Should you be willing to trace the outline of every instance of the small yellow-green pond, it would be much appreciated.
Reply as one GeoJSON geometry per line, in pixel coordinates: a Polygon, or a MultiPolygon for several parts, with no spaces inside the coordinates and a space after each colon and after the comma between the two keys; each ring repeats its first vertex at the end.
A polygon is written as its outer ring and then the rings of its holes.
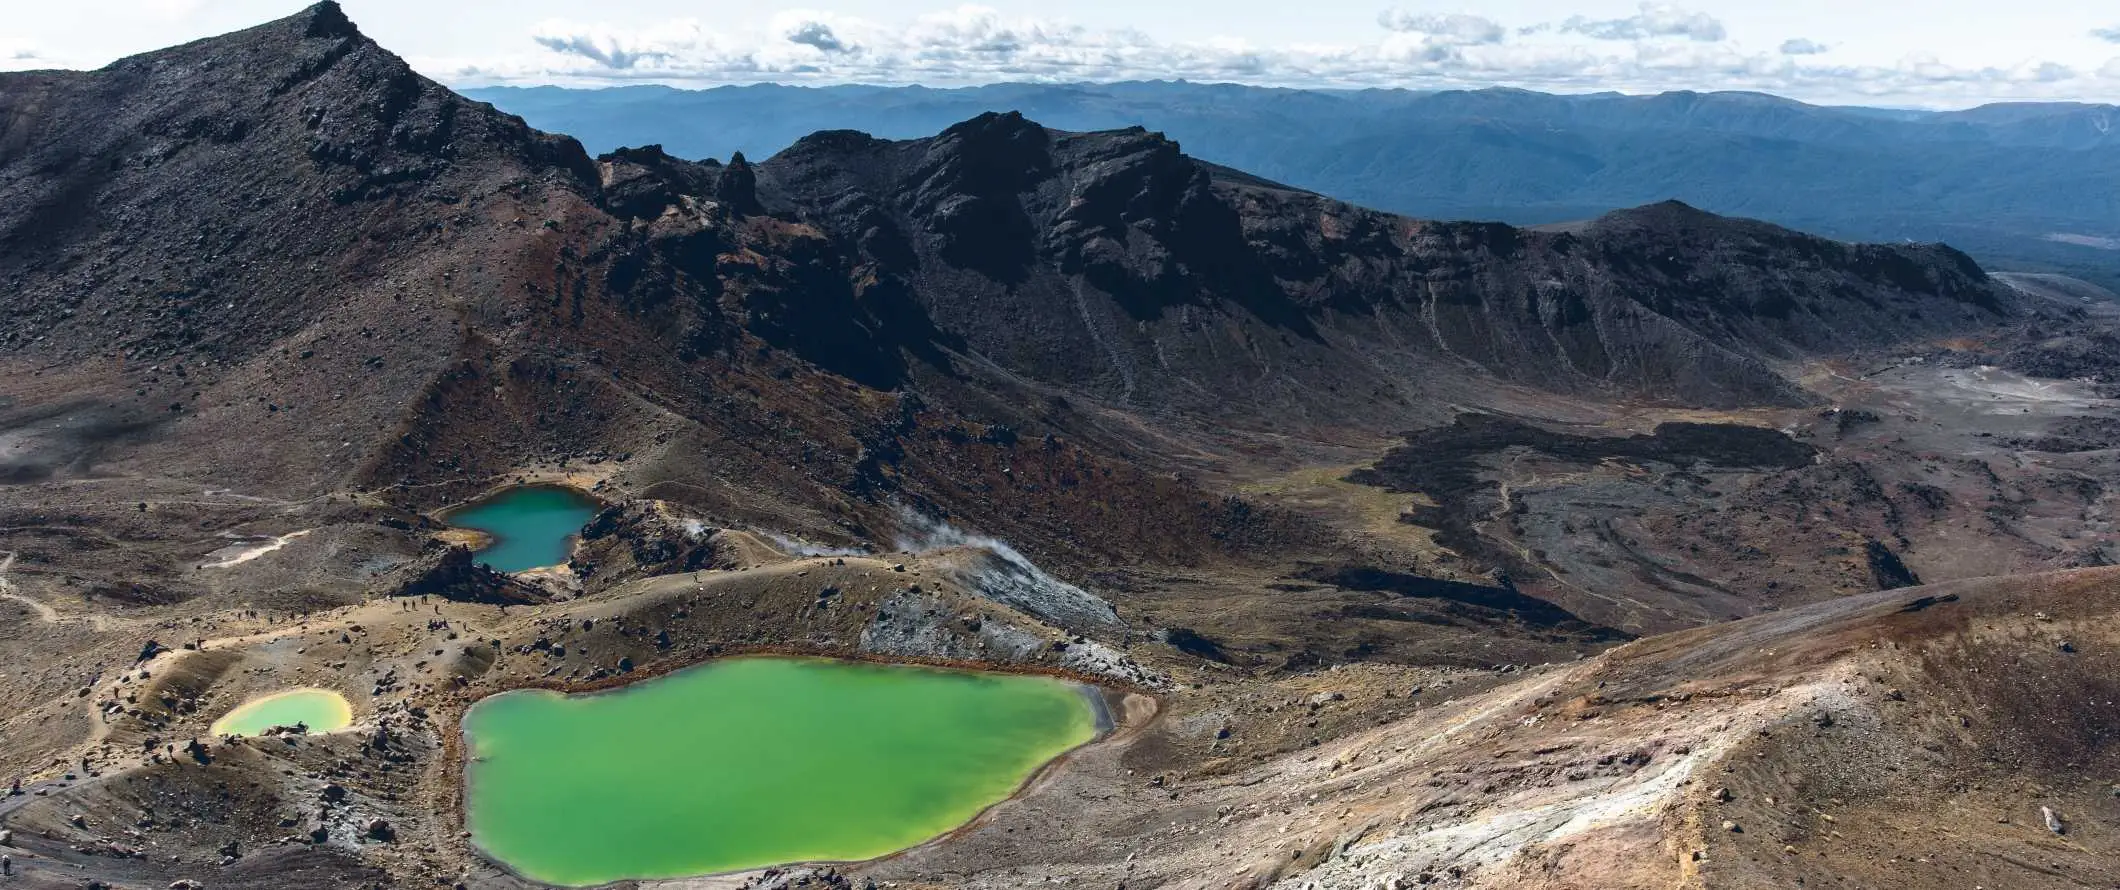
{"type": "Polygon", "coordinates": [[[950,831],[1010,795],[1048,761],[1097,735],[1102,710],[1091,689],[1056,679],[807,659],[756,657],[720,661],[605,693],[571,696],[533,689],[496,695],[474,706],[465,716],[469,825],[477,847],[530,879],[582,887],[620,880],[683,877],[806,861],[864,860],[911,847],[950,831]]]}
{"type": "Polygon", "coordinates": [[[211,732],[216,735],[255,736],[279,726],[303,725],[312,733],[337,731],[351,724],[352,706],[341,694],[330,690],[306,688],[288,691],[252,700],[238,707],[212,724],[211,732]]]}

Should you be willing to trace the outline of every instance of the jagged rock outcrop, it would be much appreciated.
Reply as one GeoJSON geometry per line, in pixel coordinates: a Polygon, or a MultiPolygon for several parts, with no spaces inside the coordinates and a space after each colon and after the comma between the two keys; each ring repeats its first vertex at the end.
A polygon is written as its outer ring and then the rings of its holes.
{"type": "Polygon", "coordinates": [[[604,206],[621,217],[653,220],[672,210],[685,207],[689,199],[715,194],[720,165],[712,161],[688,162],[669,155],[658,144],[636,148],[622,149],[597,158],[604,206]]]}
{"type": "Polygon", "coordinates": [[[601,590],[636,578],[732,566],[734,562],[721,553],[712,538],[718,530],[708,525],[702,517],[686,515],[681,508],[663,502],[634,500],[604,508],[582,530],[570,565],[586,590],[601,590]]]}
{"type": "Polygon", "coordinates": [[[740,151],[732,155],[729,163],[721,172],[715,183],[714,196],[729,212],[739,216],[756,215],[764,210],[758,202],[756,190],[757,186],[755,171],[740,151]]]}
{"type": "Polygon", "coordinates": [[[412,562],[397,569],[378,586],[381,595],[394,597],[435,596],[454,601],[496,604],[526,604],[544,601],[546,597],[542,591],[476,562],[470,549],[462,545],[436,546],[412,562]]]}

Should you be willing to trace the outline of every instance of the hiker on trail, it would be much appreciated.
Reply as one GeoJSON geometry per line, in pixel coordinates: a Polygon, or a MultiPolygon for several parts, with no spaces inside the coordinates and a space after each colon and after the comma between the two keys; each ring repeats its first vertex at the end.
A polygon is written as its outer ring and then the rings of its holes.
{"type": "Polygon", "coordinates": [[[0,876],[13,876],[13,861],[10,855],[0,854],[0,876]]]}

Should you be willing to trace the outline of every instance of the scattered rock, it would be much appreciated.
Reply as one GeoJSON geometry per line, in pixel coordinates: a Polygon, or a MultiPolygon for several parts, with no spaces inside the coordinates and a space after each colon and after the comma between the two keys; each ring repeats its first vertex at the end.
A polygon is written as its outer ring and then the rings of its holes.
{"type": "Polygon", "coordinates": [[[2066,825],[2063,819],[2049,807],[2043,805],[2040,809],[2046,827],[2049,831],[2057,835],[2066,835],[2066,825]]]}

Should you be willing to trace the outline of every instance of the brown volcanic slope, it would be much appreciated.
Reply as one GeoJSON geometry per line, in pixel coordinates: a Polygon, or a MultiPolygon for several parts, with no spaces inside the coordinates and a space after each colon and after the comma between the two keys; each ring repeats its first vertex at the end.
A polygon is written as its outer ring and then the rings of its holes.
{"type": "MultiPolygon", "coordinates": [[[[1063,838],[1002,818],[963,839],[876,868],[878,879],[994,886],[1028,874],[1114,881],[1137,868],[1174,887],[1308,880],[1350,888],[1389,877],[1575,887],[1606,868],[1616,886],[1743,878],[1697,862],[1773,861],[1781,878],[1887,874],[1742,846],[1790,831],[1715,834],[1683,778],[1757,753],[1758,783],[1872,748],[1754,749],[1743,720],[1803,721],[1819,678],[1878,668],[1957,697],[1942,718],[2025,698],[1981,665],[2031,665],[2065,694],[2102,695],[2085,663],[2047,654],[2029,610],[2065,614],[2086,656],[2110,573],[1961,586],[1985,624],[1909,630],[1876,588],[2109,563],[2120,419],[2096,349],[2114,327],[2107,313],[1995,281],[1948,247],[1846,245],[1663,203],[1558,232],[1392,218],[1194,161],[1152,132],[1056,133],[1013,115],[986,115],[920,141],[821,132],[769,161],[688,162],[645,147],[599,158],[419,77],[325,3],[276,23],[79,72],[0,73],[0,703],[0,775],[87,775],[0,806],[35,858],[34,880],[275,887],[463,874],[504,886],[455,836],[450,720],[466,699],[529,682],[610,682],[620,659],[659,670],[749,646],[1065,668],[1161,693],[1161,715],[1087,755],[1014,813],[1034,821],[1085,796],[1112,801],[1063,838]],[[489,488],[529,479],[575,483],[611,501],[567,570],[503,586],[439,546],[435,511],[489,488]],[[286,681],[331,684],[354,696],[365,734],[309,743],[216,746],[206,767],[140,759],[203,732],[213,712],[286,681]],[[475,600],[565,597],[534,615],[465,602],[418,614],[380,596],[411,591],[475,600]],[[1744,624],[1659,638],[1555,670],[1635,636],[1785,609],[1744,624]],[[1639,861],[1583,865],[1612,824],[1639,861]],[[356,795],[315,822],[312,785],[329,777],[356,795]],[[1622,675],[1692,696],[1592,692],[1622,675]],[[356,816],[399,824],[400,843],[362,842],[356,816]],[[1346,781],[1363,754],[1393,764],[1385,779],[1346,781]],[[1818,621],[1855,649],[1803,649],[1818,621]],[[105,856],[147,838],[175,859],[105,856]],[[232,839],[251,853],[224,867],[211,852],[232,839]]],[[[2000,713],[1940,757],[2000,809],[2059,793],[2068,768],[2105,757],[2099,718],[2021,739],[2009,725],[2066,715],[2000,713]],[[2046,756],[2023,772],[1976,760],[2046,756]]],[[[1977,841],[2051,873],[2056,842],[2038,834],[1977,841]]],[[[1860,743],[1949,747],[1946,723],[1860,743]]],[[[2095,826],[2066,869],[2105,868],[2095,826]]],[[[1861,785],[1880,820],[1901,800],[1861,785]]],[[[1819,809],[1840,798],[1758,792],[1819,809]]],[[[1949,789],[1909,786],[1910,806],[1949,789]]]]}
{"type": "MultiPolygon", "coordinates": [[[[393,511],[427,511],[514,476],[582,473],[621,496],[678,501],[722,523],[762,526],[837,544],[894,543],[910,508],[1006,537],[1040,560],[1129,596],[1170,595],[1171,622],[1212,620],[1225,569],[1265,615],[1220,629],[1256,651],[1290,630],[1406,604],[1409,582],[1346,588],[1317,578],[1482,577],[1491,570],[1598,623],[1654,630],[1739,614],[1817,586],[1696,565],[1668,578],[1672,553],[1629,551],[1642,568],[1582,584],[1510,512],[1529,488],[1491,479],[1496,463],[1557,458],[1516,442],[1477,444],[1443,481],[1353,477],[1435,502],[1384,501],[1329,479],[1380,458],[1391,434],[1483,408],[1608,436],[1701,406],[1726,419],[1788,427],[1820,396],[1784,374],[1811,357],[1922,342],[2056,310],[1997,284],[1947,247],[1849,246],[1668,204],[1616,214],[1568,233],[1415,221],[1372,213],[1192,161],[1154,133],[1057,134],[1010,115],[986,115],[928,139],[888,144],[850,133],[821,133],[764,164],[690,163],[644,148],[599,159],[418,77],[326,3],[287,20],[83,72],[33,72],[0,78],[0,345],[5,526],[22,575],[81,597],[159,604],[211,593],[338,603],[419,549],[423,534],[376,523],[393,511]],[[291,591],[197,568],[230,537],[305,531],[300,547],[328,551],[291,591]]],[[[1691,547],[1749,536],[1763,485],[1796,486],[1844,513],[1876,487],[1866,466],[1692,465],[1678,454],[1633,464],[1666,482],[1712,487],[1730,509],[1690,518],[1627,476],[1629,521],[1711,526],[1680,532],[1691,547]]],[[[1832,521],[1803,540],[1805,558],[1916,545],[1899,505],[1874,522],[1832,521]]],[[[2070,558],[2051,536],[2025,544],[2048,563],[2070,558]]],[[[1505,596],[1439,597],[1475,611],[1505,596]]],[[[1394,647],[1366,636],[1334,657],[1394,647]]],[[[1402,639],[1403,620],[1364,631],[1402,639]]]]}
{"type": "MultiPolygon", "coordinates": [[[[720,515],[844,542],[891,539],[894,500],[967,516],[1051,560],[1192,565],[1259,548],[1305,550],[1331,536],[1301,521],[1161,475],[1193,452],[1224,456],[1237,435],[1344,442],[1447,421],[1456,406],[1513,404],[1497,380],[1561,394],[1712,406],[1809,402],[1777,368],[1807,355],[1986,327],[2019,311],[2015,297],[1947,248],[1850,246],[1668,205],[1617,214],[1572,234],[1385,217],[1198,164],[1152,133],[1057,134],[1012,116],[982,116],[932,139],[888,144],[845,133],[824,133],[759,166],[681,163],[649,148],[598,159],[418,77],[325,4],[288,20],[80,73],[17,73],[0,82],[0,277],[9,479],[30,485],[71,478],[64,504],[112,477],[285,500],[412,485],[381,496],[400,506],[428,509],[504,475],[582,455],[611,455],[627,491],[679,499],[720,515]]],[[[187,520],[218,532],[252,512],[187,520]]],[[[33,522],[67,536],[64,515],[33,522]]]]}

